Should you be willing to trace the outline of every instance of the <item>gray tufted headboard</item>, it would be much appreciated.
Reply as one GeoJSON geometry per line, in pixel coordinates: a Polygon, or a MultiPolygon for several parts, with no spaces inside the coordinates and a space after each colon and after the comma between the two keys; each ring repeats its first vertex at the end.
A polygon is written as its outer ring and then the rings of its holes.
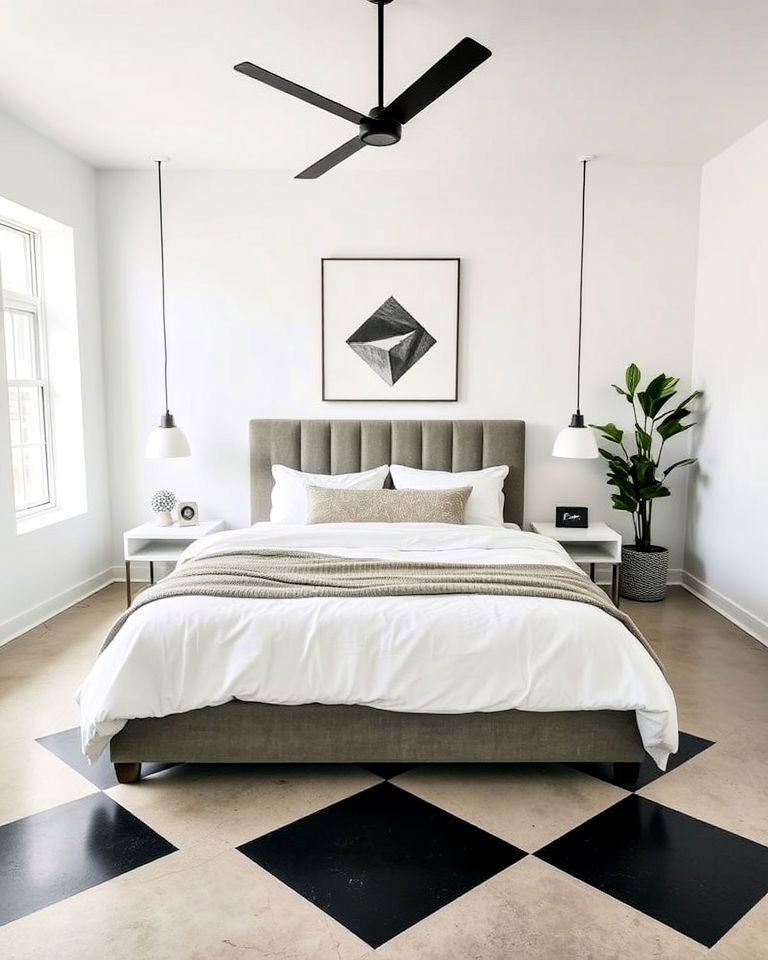
{"type": "Polygon", "coordinates": [[[424,469],[462,471],[503,464],[511,467],[504,488],[505,499],[504,520],[523,524],[525,447],[525,422],[518,420],[266,420],[250,420],[251,522],[269,519],[272,484],[271,466],[275,463],[308,472],[332,474],[355,472],[390,463],[396,463],[424,469]]]}

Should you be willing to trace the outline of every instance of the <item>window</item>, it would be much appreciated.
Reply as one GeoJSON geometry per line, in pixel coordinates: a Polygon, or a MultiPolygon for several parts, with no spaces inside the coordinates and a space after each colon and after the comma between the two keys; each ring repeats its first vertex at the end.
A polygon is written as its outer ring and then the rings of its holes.
{"type": "Polygon", "coordinates": [[[14,482],[1,484],[0,525],[14,515],[18,537],[87,513],[87,489],[74,234],[73,227],[0,196],[0,471],[4,477],[11,473],[14,482]]]}
{"type": "Polygon", "coordinates": [[[54,506],[50,404],[50,392],[47,371],[47,355],[41,284],[40,255],[40,237],[38,231],[10,222],[0,221],[0,278],[9,402],[12,466],[17,517],[22,517],[54,506]]]}

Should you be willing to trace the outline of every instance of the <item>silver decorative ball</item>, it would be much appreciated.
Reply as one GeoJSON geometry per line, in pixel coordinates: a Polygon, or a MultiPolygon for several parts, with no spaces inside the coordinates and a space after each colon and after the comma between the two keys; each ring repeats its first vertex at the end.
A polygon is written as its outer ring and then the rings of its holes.
{"type": "Polygon", "coordinates": [[[153,494],[151,501],[151,507],[154,512],[159,513],[167,513],[171,511],[177,502],[177,499],[174,493],[168,490],[159,490],[153,494]]]}

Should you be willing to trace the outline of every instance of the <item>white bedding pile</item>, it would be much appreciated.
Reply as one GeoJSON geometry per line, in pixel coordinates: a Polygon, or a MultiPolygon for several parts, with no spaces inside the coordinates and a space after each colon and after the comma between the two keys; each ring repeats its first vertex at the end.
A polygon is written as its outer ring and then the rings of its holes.
{"type": "MultiPolygon", "coordinates": [[[[78,692],[84,753],[94,761],[128,719],[164,716],[238,699],[283,704],[360,704],[393,711],[447,713],[519,709],[535,711],[634,709],[645,748],[662,770],[678,743],[676,708],[671,688],[647,652],[619,621],[594,607],[569,601],[533,598],[451,595],[384,598],[316,598],[297,600],[249,600],[191,596],[159,600],[142,607],[127,620],[109,647],[100,655],[78,692]]],[[[453,563],[574,564],[559,544],[547,538],[506,528],[439,524],[332,524],[297,526],[260,523],[251,528],[214,534],[189,546],[181,561],[221,551],[248,548],[304,549],[336,555],[453,563]]]]}

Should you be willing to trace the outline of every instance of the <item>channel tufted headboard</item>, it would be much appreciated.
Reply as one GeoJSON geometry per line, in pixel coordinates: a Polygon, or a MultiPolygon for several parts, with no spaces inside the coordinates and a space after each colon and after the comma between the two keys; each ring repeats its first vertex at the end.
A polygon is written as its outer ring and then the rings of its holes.
{"type": "Polygon", "coordinates": [[[310,420],[265,419],[250,421],[251,522],[269,519],[272,484],[271,466],[276,463],[307,472],[332,474],[355,472],[390,463],[396,463],[424,469],[462,471],[503,464],[511,467],[504,488],[505,499],[504,520],[523,524],[525,447],[525,422],[518,420],[310,420]]]}

